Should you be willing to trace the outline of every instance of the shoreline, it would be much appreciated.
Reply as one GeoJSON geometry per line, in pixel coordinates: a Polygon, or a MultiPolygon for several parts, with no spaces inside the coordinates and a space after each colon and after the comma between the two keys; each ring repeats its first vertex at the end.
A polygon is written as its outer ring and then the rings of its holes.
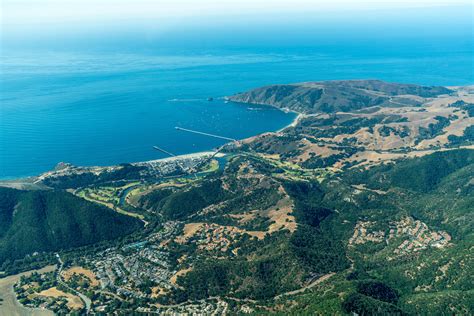
{"type": "MultiPolygon", "coordinates": [[[[178,155],[171,157],[156,159],[144,161],[129,163],[132,165],[138,165],[150,163],[174,161],[188,159],[198,158],[215,155],[215,157],[219,158],[224,156],[226,155],[222,153],[218,153],[215,151],[204,151],[200,152],[196,152],[187,154],[178,155]]],[[[101,167],[96,167],[99,168],[101,167]]]]}
{"type": "MultiPolygon", "coordinates": [[[[302,119],[305,117],[306,117],[306,115],[302,113],[294,111],[290,111],[286,113],[290,113],[289,112],[296,114],[296,115],[292,122],[291,123],[276,131],[276,133],[280,133],[287,129],[288,128],[297,126],[297,125],[300,121],[302,119]]],[[[257,136],[259,135],[254,135],[257,136]]]]}
{"type": "MultiPolygon", "coordinates": [[[[290,108],[281,108],[271,104],[263,103],[255,103],[249,102],[237,101],[231,100],[232,96],[227,96],[223,98],[223,99],[229,102],[240,104],[247,106],[251,105],[255,105],[273,108],[287,114],[290,113],[296,114],[295,118],[287,125],[286,125],[279,129],[275,131],[264,132],[262,133],[245,138],[246,139],[258,136],[267,133],[279,133],[288,128],[296,126],[301,119],[307,116],[306,114],[293,110],[288,109],[290,108]]],[[[242,139],[238,141],[241,141],[245,139],[242,139]]]]}
{"type": "MultiPolygon", "coordinates": [[[[173,157],[170,157],[158,159],[143,161],[127,163],[128,164],[137,166],[156,163],[163,163],[175,161],[208,157],[213,156],[217,158],[221,158],[226,156],[226,154],[220,152],[212,151],[200,151],[202,152],[188,153],[190,154],[177,155],[173,157]]],[[[36,182],[44,175],[50,173],[55,172],[54,168],[36,176],[20,177],[16,178],[0,179],[0,187],[11,188],[21,190],[40,189],[31,187],[33,185],[37,185],[36,182]]],[[[120,164],[115,165],[107,166],[73,166],[78,168],[82,168],[85,170],[89,169],[91,171],[103,169],[114,168],[120,166],[120,164]]],[[[60,164],[61,162],[57,163],[60,164]]]]}
{"type": "MultiPolygon", "coordinates": [[[[140,165],[161,162],[166,162],[204,157],[214,155],[218,158],[224,157],[226,154],[220,152],[216,154],[216,150],[208,150],[206,151],[201,151],[178,155],[171,157],[132,162],[124,162],[113,165],[92,165],[94,166],[73,165],[75,167],[93,170],[93,169],[112,168],[119,166],[121,164],[140,165]]],[[[45,174],[50,173],[55,171],[56,166],[63,162],[58,162],[53,168],[35,175],[15,176],[0,177],[0,187],[5,187],[19,189],[27,189],[28,186],[35,183],[38,178],[45,174]]],[[[256,105],[273,108],[285,113],[292,113],[296,115],[290,123],[275,131],[262,132],[242,139],[237,139],[238,142],[267,133],[280,133],[287,128],[296,126],[301,119],[305,116],[305,114],[288,109],[284,109],[268,104],[254,104],[256,105]]],[[[222,97],[223,100],[234,103],[241,104],[247,106],[247,107],[255,103],[249,103],[232,101],[227,97],[222,97]]]]}

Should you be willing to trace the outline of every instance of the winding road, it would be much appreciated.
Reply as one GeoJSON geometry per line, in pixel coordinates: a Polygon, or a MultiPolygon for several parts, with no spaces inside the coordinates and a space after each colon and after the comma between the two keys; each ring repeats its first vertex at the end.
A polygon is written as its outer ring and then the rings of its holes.
{"type": "Polygon", "coordinates": [[[58,253],[56,253],[56,257],[57,257],[59,263],[59,267],[57,277],[57,282],[81,298],[81,300],[85,303],[86,309],[86,314],[90,314],[91,305],[92,303],[90,299],[88,297],[74,289],[70,287],[64,282],[62,281],[61,277],[61,273],[63,269],[63,264],[64,264],[58,253]]]}

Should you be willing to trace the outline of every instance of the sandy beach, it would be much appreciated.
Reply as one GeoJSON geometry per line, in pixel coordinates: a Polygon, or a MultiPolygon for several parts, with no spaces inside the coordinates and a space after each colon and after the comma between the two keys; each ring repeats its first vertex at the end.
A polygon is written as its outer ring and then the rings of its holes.
{"type": "Polygon", "coordinates": [[[288,128],[293,127],[295,127],[301,119],[305,117],[306,116],[302,113],[292,111],[292,113],[294,113],[298,115],[295,117],[291,123],[286,126],[285,126],[277,131],[278,133],[283,131],[288,128]]]}
{"type": "Polygon", "coordinates": [[[187,154],[179,155],[172,157],[158,159],[140,162],[135,163],[131,163],[137,165],[149,163],[160,162],[166,162],[178,160],[192,159],[205,157],[214,155],[217,157],[222,157],[226,154],[219,153],[215,154],[217,153],[214,151],[206,151],[202,152],[199,152],[187,154]]]}

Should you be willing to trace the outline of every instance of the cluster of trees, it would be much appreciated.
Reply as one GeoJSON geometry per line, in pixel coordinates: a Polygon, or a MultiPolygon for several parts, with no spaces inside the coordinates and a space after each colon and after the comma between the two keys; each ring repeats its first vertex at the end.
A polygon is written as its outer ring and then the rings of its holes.
{"type": "Polygon", "coordinates": [[[401,137],[402,138],[406,137],[410,135],[410,129],[405,125],[401,126],[400,129],[395,128],[390,126],[384,125],[378,129],[379,134],[385,137],[390,136],[391,132],[392,133],[401,137]]]}
{"type": "Polygon", "coordinates": [[[355,313],[361,315],[405,315],[402,310],[397,304],[399,300],[399,294],[394,289],[382,282],[368,278],[368,274],[356,270],[347,277],[348,280],[355,280],[356,284],[356,291],[348,295],[344,300],[342,304],[343,309],[348,313],[355,313]]]}
{"type": "Polygon", "coordinates": [[[359,293],[353,293],[348,296],[345,300],[342,305],[343,309],[348,313],[354,313],[360,315],[406,315],[400,308],[393,304],[387,303],[359,293]]]}
{"type": "Polygon", "coordinates": [[[404,313],[400,307],[397,304],[399,300],[399,296],[398,292],[386,284],[377,280],[371,278],[365,271],[355,270],[347,276],[347,280],[355,282],[356,291],[348,295],[344,300],[341,307],[348,313],[355,313],[361,315],[403,315],[404,313]]]}
{"type": "Polygon", "coordinates": [[[450,107],[457,107],[463,110],[467,111],[469,117],[474,117],[474,104],[465,102],[463,100],[459,100],[455,102],[451,104],[450,103],[450,107]]]}
{"type": "Polygon", "coordinates": [[[56,272],[55,271],[42,274],[33,273],[29,276],[22,276],[19,283],[15,285],[15,291],[19,302],[24,305],[31,307],[37,307],[47,301],[48,308],[57,314],[63,315],[67,314],[76,315],[81,315],[84,309],[80,310],[71,311],[67,305],[67,300],[63,297],[57,297],[34,296],[33,294],[55,287],[62,292],[70,292],[67,288],[62,285],[57,283],[56,272]],[[23,288],[24,285],[29,285],[28,289],[23,288]]]}
{"type": "Polygon", "coordinates": [[[56,275],[55,272],[50,272],[42,274],[36,273],[38,272],[34,272],[28,276],[22,276],[20,279],[19,285],[15,285],[15,290],[17,294],[23,293],[24,291],[22,287],[23,285],[37,283],[35,287],[28,289],[28,293],[25,295],[35,292],[40,292],[44,290],[48,289],[57,285],[56,275]]]}
{"type": "Polygon", "coordinates": [[[301,274],[304,270],[285,242],[287,235],[281,234],[278,238],[273,237],[260,242],[257,249],[251,252],[255,259],[247,260],[242,256],[236,259],[210,259],[197,262],[192,270],[183,277],[178,278],[178,283],[184,289],[178,289],[168,298],[178,302],[201,299],[213,296],[229,296],[237,298],[266,299],[271,298],[280,293],[296,289],[302,286],[301,274]]]}
{"type": "Polygon", "coordinates": [[[94,243],[103,240],[113,239],[131,233],[141,227],[142,223],[137,219],[119,214],[103,206],[89,202],[64,191],[21,191],[5,188],[0,188],[0,218],[4,219],[0,227],[0,264],[8,259],[12,260],[22,258],[26,255],[44,251],[53,251],[81,246],[94,243]]]}
{"type": "Polygon", "coordinates": [[[154,201],[147,201],[147,205],[153,205],[153,208],[158,209],[165,218],[174,220],[179,219],[184,219],[202,209],[210,205],[226,199],[227,193],[222,189],[221,180],[211,180],[209,181],[204,181],[200,184],[192,187],[187,190],[182,190],[164,197],[158,195],[158,199],[154,201]]]}
{"type": "Polygon", "coordinates": [[[340,271],[346,269],[349,265],[346,255],[345,249],[341,240],[334,235],[334,231],[331,227],[332,216],[335,212],[330,209],[323,206],[323,199],[326,193],[324,188],[317,183],[305,182],[286,182],[285,189],[295,202],[295,209],[293,213],[298,223],[298,230],[290,237],[290,248],[300,261],[305,264],[308,270],[314,273],[323,273],[340,271]]]}
{"type": "Polygon", "coordinates": [[[438,121],[435,123],[431,123],[426,127],[419,127],[419,138],[417,139],[417,143],[424,139],[430,139],[436,137],[436,136],[441,134],[444,128],[450,125],[450,119],[442,116],[436,116],[434,119],[438,121]]]}
{"type": "Polygon", "coordinates": [[[464,131],[462,136],[453,135],[449,135],[448,138],[449,141],[451,146],[457,146],[466,144],[466,145],[471,143],[474,142],[474,125],[472,125],[467,127],[464,131]]]}
{"type": "Polygon", "coordinates": [[[474,151],[467,149],[436,152],[430,155],[418,158],[401,161],[396,164],[389,164],[377,166],[363,172],[357,171],[347,173],[345,178],[348,182],[357,183],[364,183],[373,188],[377,188],[385,190],[390,188],[397,187],[411,190],[417,192],[428,192],[434,190],[443,179],[454,172],[474,162],[474,151]]]}
{"type": "Polygon", "coordinates": [[[158,211],[161,206],[162,201],[166,198],[168,197],[175,192],[175,188],[165,188],[161,189],[155,190],[149,193],[144,196],[141,196],[138,202],[138,204],[142,207],[146,209],[151,209],[155,211],[158,211]]]}
{"type": "Polygon", "coordinates": [[[51,178],[47,178],[43,181],[45,185],[58,189],[78,188],[90,185],[113,181],[128,180],[137,180],[142,178],[140,172],[147,168],[142,166],[136,166],[129,164],[121,164],[119,168],[109,172],[103,172],[98,175],[91,172],[87,172],[79,174],[68,175],[51,178]]]}

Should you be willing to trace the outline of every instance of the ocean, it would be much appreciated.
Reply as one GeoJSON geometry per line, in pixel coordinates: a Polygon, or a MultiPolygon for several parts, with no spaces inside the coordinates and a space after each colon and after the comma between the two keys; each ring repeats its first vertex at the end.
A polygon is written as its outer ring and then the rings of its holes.
{"type": "Polygon", "coordinates": [[[241,139],[264,132],[278,130],[291,122],[296,115],[268,107],[223,102],[222,97],[260,86],[271,84],[321,80],[374,78],[388,81],[432,85],[464,85],[473,83],[472,66],[472,52],[446,45],[444,50],[421,47],[405,49],[403,53],[394,53],[393,44],[380,45],[376,51],[350,50],[347,45],[342,48],[283,49],[209,50],[198,50],[179,54],[146,52],[142,53],[133,52],[55,51],[4,52],[1,59],[0,106],[0,179],[35,175],[51,169],[59,162],[67,162],[77,165],[110,165],[164,158],[164,154],[153,149],[154,144],[176,154],[182,154],[210,150],[222,144],[222,140],[175,130],[175,126],[241,139]]]}

